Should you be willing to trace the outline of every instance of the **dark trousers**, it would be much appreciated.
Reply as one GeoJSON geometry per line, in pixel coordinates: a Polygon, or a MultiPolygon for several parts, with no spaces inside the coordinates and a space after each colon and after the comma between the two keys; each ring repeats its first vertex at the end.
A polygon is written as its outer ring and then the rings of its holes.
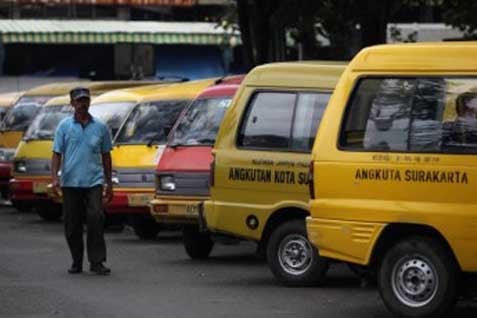
{"type": "Polygon", "coordinates": [[[63,207],[65,231],[66,238],[74,263],[78,264],[82,264],[84,251],[83,234],[83,223],[86,222],[87,226],[87,247],[88,259],[90,263],[98,263],[106,261],[106,247],[104,237],[104,220],[105,218],[102,205],[102,185],[89,188],[62,187],[63,197],[63,207]]]}

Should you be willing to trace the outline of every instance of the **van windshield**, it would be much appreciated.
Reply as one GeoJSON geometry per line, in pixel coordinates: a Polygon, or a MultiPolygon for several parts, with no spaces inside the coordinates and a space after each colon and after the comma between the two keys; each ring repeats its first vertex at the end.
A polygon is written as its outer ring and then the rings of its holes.
{"type": "Polygon", "coordinates": [[[28,127],[38,112],[41,106],[54,96],[25,96],[20,98],[16,104],[8,111],[2,124],[2,129],[8,131],[25,131],[28,127]]]}
{"type": "Polygon", "coordinates": [[[8,107],[4,106],[1,106],[0,109],[0,120],[4,120],[3,119],[5,116],[8,110],[8,107]]]}
{"type": "Polygon", "coordinates": [[[172,100],[170,101],[160,101],[140,104],[136,106],[129,116],[119,132],[115,142],[121,144],[156,144],[165,143],[167,140],[168,133],[183,109],[189,102],[188,100],[172,100]]]}
{"type": "Polygon", "coordinates": [[[229,96],[225,97],[205,99],[196,100],[186,111],[176,128],[172,133],[170,141],[170,146],[187,145],[213,145],[221,123],[227,109],[230,105],[232,97],[229,96]]]}
{"type": "Polygon", "coordinates": [[[93,116],[101,120],[108,126],[111,131],[113,137],[115,136],[126,117],[130,112],[133,107],[134,107],[135,103],[131,102],[118,102],[116,103],[104,103],[92,104],[89,109],[89,113],[93,116]]]}
{"type": "Polygon", "coordinates": [[[73,113],[73,108],[69,105],[59,105],[57,106],[50,106],[42,107],[38,114],[33,121],[25,134],[24,140],[53,140],[56,128],[61,120],[73,113]]]}
{"type": "MultiPolygon", "coordinates": [[[[56,106],[47,106],[42,108],[29,127],[25,135],[25,140],[52,140],[54,137],[55,131],[60,121],[68,116],[73,114],[73,107],[70,105],[60,105],[56,106]]],[[[101,104],[91,105],[89,111],[91,115],[106,123],[113,133],[117,131],[121,123],[134,105],[133,103],[115,103],[113,104],[101,104]]]]}

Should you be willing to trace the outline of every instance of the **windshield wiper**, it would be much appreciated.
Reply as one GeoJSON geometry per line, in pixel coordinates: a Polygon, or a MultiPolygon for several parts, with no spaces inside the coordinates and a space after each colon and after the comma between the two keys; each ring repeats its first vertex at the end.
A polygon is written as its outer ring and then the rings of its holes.
{"type": "Polygon", "coordinates": [[[173,148],[173,149],[180,146],[186,146],[186,144],[180,142],[177,142],[173,143],[167,144],[167,146],[173,148]]]}
{"type": "Polygon", "coordinates": [[[161,140],[161,138],[157,136],[153,136],[155,137],[150,138],[147,144],[148,147],[151,147],[154,143],[155,142],[160,142],[161,140]]]}
{"type": "Polygon", "coordinates": [[[215,142],[215,140],[210,138],[202,138],[204,139],[200,139],[196,141],[201,145],[207,144],[208,145],[213,145],[215,142]]]}

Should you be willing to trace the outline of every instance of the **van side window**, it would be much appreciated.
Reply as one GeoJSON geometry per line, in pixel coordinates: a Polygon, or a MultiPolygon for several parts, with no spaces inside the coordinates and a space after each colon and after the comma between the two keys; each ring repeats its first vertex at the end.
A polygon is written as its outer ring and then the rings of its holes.
{"type": "Polygon", "coordinates": [[[260,92],[255,94],[250,103],[247,110],[247,114],[242,122],[238,140],[238,146],[251,149],[277,149],[290,151],[305,152],[311,151],[320,121],[327,104],[330,97],[330,93],[299,93],[277,92],[260,92]]]}
{"type": "Polygon", "coordinates": [[[373,78],[363,79],[358,83],[350,101],[340,138],[340,147],[349,150],[380,151],[415,152],[472,153],[477,152],[477,89],[477,79],[461,78],[373,78]]]}
{"type": "Polygon", "coordinates": [[[317,131],[319,125],[325,109],[328,103],[330,97],[330,93],[300,93],[298,96],[298,100],[296,110],[292,134],[292,149],[299,151],[311,151],[317,131]]]}
{"type": "Polygon", "coordinates": [[[258,92],[252,99],[251,103],[248,107],[247,114],[243,123],[242,123],[238,140],[238,145],[247,148],[282,149],[288,149],[290,142],[290,134],[292,126],[293,115],[296,101],[296,93],[270,92],[258,92]]]}

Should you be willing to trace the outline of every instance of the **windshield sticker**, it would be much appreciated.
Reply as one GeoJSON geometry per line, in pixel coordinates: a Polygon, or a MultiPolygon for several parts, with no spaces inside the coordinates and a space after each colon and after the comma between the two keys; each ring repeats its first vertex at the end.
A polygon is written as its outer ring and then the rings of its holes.
{"type": "Polygon", "coordinates": [[[231,102],[231,99],[223,99],[225,100],[221,100],[218,104],[217,107],[221,109],[226,109],[230,106],[231,102]]]}
{"type": "Polygon", "coordinates": [[[135,122],[129,122],[127,125],[126,129],[126,133],[125,133],[127,137],[130,137],[134,135],[136,124],[135,126],[135,122]]]}
{"type": "Polygon", "coordinates": [[[469,184],[469,179],[467,173],[463,171],[458,171],[416,170],[410,169],[402,171],[395,169],[368,169],[362,168],[355,171],[355,180],[364,181],[362,180],[377,181],[395,181],[400,182],[423,183],[446,183],[469,184]]]}

